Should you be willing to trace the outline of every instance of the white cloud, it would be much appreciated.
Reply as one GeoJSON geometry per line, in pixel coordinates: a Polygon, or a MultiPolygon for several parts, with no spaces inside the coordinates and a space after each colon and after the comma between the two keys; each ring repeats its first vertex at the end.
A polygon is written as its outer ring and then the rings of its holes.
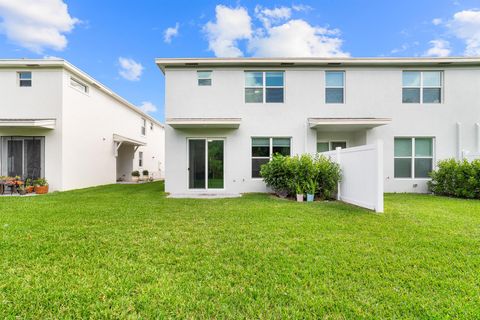
{"type": "Polygon", "coordinates": [[[204,27],[204,32],[206,33],[209,43],[209,48],[216,56],[227,57],[236,57],[243,56],[242,52],[238,47],[238,40],[249,39],[252,33],[251,24],[251,19],[246,9],[242,7],[231,8],[221,5],[216,5],[216,22],[208,22],[204,27]]]}
{"type": "Polygon", "coordinates": [[[34,52],[41,53],[47,48],[60,51],[66,47],[68,42],[65,34],[71,31],[80,20],[73,17],[68,13],[68,6],[61,0],[0,0],[0,32],[5,34],[7,38],[13,42],[34,52]]]}
{"type": "Polygon", "coordinates": [[[451,51],[450,47],[450,43],[448,41],[440,39],[436,39],[438,40],[433,40],[429,42],[431,46],[425,53],[424,55],[427,56],[445,57],[450,55],[451,51]]]}
{"type": "Polygon", "coordinates": [[[452,33],[458,38],[465,42],[466,46],[464,54],[470,56],[480,55],[480,10],[466,10],[455,13],[452,20],[448,22],[447,26],[452,33]]]}
{"type": "Polygon", "coordinates": [[[139,109],[146,113],[150,113],[155,112],[157,111],[157,107],[151,102],[149,101],[144,101],[139,107],[139,109]]]}
{"type": "Polygon", "coordinates": [[[171,27],[167,28],[164,32],[164,42],[167,43],[171,43],[172,38],[178,36],[179,30],[179,23],[176,23],[175,27],[171,27]]]}
{"type": "Polygon", "coordinates": [[[267,29],[266,35],[257,36],[250,41],[248,50],[256,56],[269,57],[275,56],[289,57],[331,57],[348,56],[349,54],[341,50],[342,41],[338,36],[338,30],[335,30],[313,26],[303,20],[291,20],[281,25],[267,29]]]}
{"type": "Polygon", "coordinates": [[[132,81],[137,81],[139,80],[144,68],[141,64],[137,62],[132,59],[127,58],[119,57],[118,61],[120,65],[120,68],[119,73],[124,79],[132,81]]]}
{"type": "Polygon", "coordinates": [[[432,20],[432,24],[436,26],[440,25],[443,22],[441,18],[436,18],[432,20]]]}
{"type": "Polygon", "coordinates": [[[300,19],[291,19],[293,12],[310,10],[310,7],[303,6],[267,8],[256,6],[253,16],[262,24],[252,32],[252,19],[244,7],[230,8],[220,5],[216,9],[216,21],[207,23],[204,28],[209,42],[209,49],[213,51],[216,56],[227,57],[233,57],[244,56],[238,44],[239,40],[246,40],[248,52],[255,56],[280,56],[287,57],[292,56],[305,57],[322,56],[320,57],[347,56],[350,55],[341,49],[343,42],[339,35],[339,30],[311,25],[307,21],[300,19]]]}

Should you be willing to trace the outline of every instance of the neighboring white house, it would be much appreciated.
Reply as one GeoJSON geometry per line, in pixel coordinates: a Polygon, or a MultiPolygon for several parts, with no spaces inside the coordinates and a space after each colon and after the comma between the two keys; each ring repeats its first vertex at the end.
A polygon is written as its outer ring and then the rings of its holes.
{"type": "Polygon", "coordinates": [[[0,60],[0,176],[44,177],[48,180],[51,190],[66,190],[113,183],[120,179],[130,180],[132,170],[148,170],[154,178],[162,178],[164,173],[164,128],[162,124],[110,90],[88,75],[64,60],[0,60]]]}
{"type": "Polygon", "coordinates": [[[428,174],[439,159],[460,158],[465,152],[480,153],[480,58],[264,58],[202,58],[198,59],[157,59],[156,63],[165,75],[166,87],[165,115],[166,119],[166,191],[174,194],[263,192],[267,190],[259,174],[259,168],[276,152],[288,155],[321,152],[334,149],[372,144],[383,139],[384,188],[386,192],[427,192],[428,174]]]}

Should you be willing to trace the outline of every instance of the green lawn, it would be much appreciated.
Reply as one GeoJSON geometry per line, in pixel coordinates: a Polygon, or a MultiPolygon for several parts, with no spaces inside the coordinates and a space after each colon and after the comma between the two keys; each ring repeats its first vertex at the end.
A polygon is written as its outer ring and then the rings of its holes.
{"type": "Polygon", "coordinates": [[[386,195],[384,214],[377,214],[337,202],[297,203],[258,194],[232,199],[202,200],[164,198],[162,182],[137,185],[116,185],[34,197],[0,197],[0,318],[173,318],[326,318],[330,319],[357,318],[478,318],[480,314],[480,201],[442,198],[426,195],[386,195]]]}

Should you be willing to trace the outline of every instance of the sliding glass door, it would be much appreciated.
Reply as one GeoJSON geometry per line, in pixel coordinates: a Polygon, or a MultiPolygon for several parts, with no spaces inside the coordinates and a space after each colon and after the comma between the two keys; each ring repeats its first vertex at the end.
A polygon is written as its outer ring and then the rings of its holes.
{"type": "Polygon", "coordinates": [[[44,159],[44,137],[2,137],[1,146],[1,175],[13,176],[19,176],[25,179],[30,178],[35,179],[40,177],[44,177],[44,171],[43,167],[44,159]]]}
{"type": "Polygon", "coordinates": [[[188,162],[189,180],[188,184],[190,189],[224,189],[224,140],[218,139],[188,139],[188,162]]]}

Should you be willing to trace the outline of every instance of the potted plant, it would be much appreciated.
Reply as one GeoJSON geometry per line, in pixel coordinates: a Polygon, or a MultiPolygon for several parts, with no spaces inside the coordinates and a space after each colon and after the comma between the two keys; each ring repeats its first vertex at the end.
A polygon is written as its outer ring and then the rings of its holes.
{"type": "Polygon", "coordinates": [[[297,202],[303,202],[304,198],[303,189],[301,183],[297,182],[295,185],[296,194],[296,198],[297,202]]]}
{"type": "Polygon", "coordinates": [[[148,170],[144,170],[142,171],[143,179],[143,180],[147,181],[149,177],[149,172],[148,170]]]}
{"type": "Polygon", "coordinates": [[[34,187],[33,182],[31,178],[27,178],[29,179],[26,179],[25,183],[25,187],[26,193],[32,193],[34,191],[34,187]]]}
{"type": "Polygon", "coordinates": [[[315,179],[311,179],[308,183],[307,188],[307,202],[313,202],[314,200],[314,196],[317,189],[317,183],[315,179]]]}
{"type": "Polygon", "coordinates": [[[133,182],[137,182],[139,181],[140,173],[138,170],[136,170],[131,173],[132,179],[133,182]]]}
{"type": "Polygon", "coordinates": [[[20,195],[25,195],[27,193],[26,189],[24,185],[21,185],[17,187],[17,191],[19,194],[20,195]]]}
{"type": "Polygon", "coordinates": [[[39,178],[34,181],[34,186],[35,184],[34,190],[36,194],[44,194],[48,193],[48,183],[46,179],[44,178],[39,178]]]}

